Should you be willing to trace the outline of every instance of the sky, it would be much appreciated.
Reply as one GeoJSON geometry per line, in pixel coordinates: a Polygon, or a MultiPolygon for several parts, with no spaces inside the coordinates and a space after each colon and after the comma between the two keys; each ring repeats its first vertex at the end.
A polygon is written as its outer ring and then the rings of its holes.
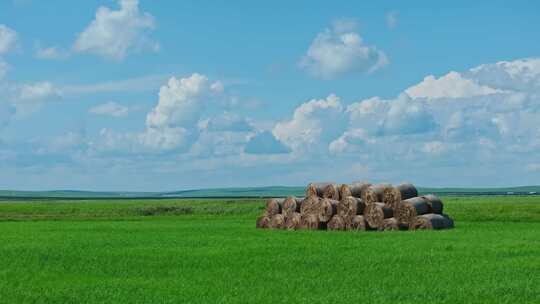
{"type": "Polygon", "coordinates": [[[540,1],[454,1],[445,3],[426,1],[281,1],[259,2],[248,1],[50,0],[0,0],[0,189],[21,190],[67,189],[126,191],[167,191],[200,188],[284,185],[298,186],[313,181],[348,182],[362,180],[397,183],[406,180],[422,186],[488,187],[540,184],[540,1]]]}

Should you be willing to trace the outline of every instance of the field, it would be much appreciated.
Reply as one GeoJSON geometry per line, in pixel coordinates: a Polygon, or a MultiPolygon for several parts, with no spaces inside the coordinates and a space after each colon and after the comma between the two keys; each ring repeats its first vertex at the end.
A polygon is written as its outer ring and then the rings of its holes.
{"type": "Polygon", "coordinates": [[[255,229],[255,217],[263,211],[264,201],[249,199],[225,200],[193,199],[129,200],[58,200],[0,201],[0,303],[82,303],[97,302],[120,303],[415,303],[538,303],[540,299],[540,196],[494,196],[490,197],[444,197],[445,211],[455,218],[456,228],[448,231],[377,232],[277,231],[255,229]]]}

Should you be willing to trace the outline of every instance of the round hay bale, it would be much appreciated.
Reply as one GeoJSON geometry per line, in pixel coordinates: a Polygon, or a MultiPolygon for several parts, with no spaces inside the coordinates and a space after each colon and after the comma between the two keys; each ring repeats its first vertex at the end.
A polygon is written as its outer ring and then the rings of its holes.
{"type": "Polygon", "coordinates": [[[400,223],[399,222],[395,217],[391,217],[391,218],[384,219],[382,227],[379,227],[379,230],[385,231],[389,231],[406,230],[408,229],[408,225],[407,225],[400,223]]]}
{"type": "Polygon", "coordinates": [[[271,229],[279,229],[284,228],[285,220],[285,219],[284,215],[280,214],[276,214],[271,217],[269,227],[271,229]]]}
{"type": "Polygon", "coordinates": [[[454,223],[452,219],[447,215],[435,214],[432,213],[420,215],[415,218],[413,223],[411,226],[411,230],[424,229],[431,230],[448,229],[454,227],[454,223]]]}
{"type": "Polygon", "coordinates": [[[294,213],[286,217],[285,220],[284,228],[288,230],[296,230],[300,228],[301,221],[301,217],[300,213],[294,212],[294,213]]]}
{"type": "Polygon", "coordinates": [[[284,200],[285,199],[279,198],[272,198],[267,200],[265,212],[267,216],[271,217],[274,215],[282,213],[282,208],[284,200]]]}
{"type": "Polygon", "coordinates": [[[365,205],[361,199],[353,196],[349,196],[341,199],[337,206],[337,214],[344,218],[351,218],[357,215],[360,215],[364,213],[365,205]]]}
{"type": "Polygon", "coordinates": [[[348,187],[351,193],[350,195],[354,197],[361,198],[362,198],[362,194],[365,190],[371,186],[371,184],[367,182],[363,181],[359,182],[353,182],[352,184],[348,185],[348,187]]]}
{"type": "Polygon", "coordinates": [[[393,210],[382,203],[377,202],[373,204],[367,205],[365,210],[364,215],[366,221],[371,228],[378,229],[383,226],[384,219],[389,218],[393,216],[393,210]]]}
{"type": "Polygon", "coordinates": [[[256,228],[265,229],[265,228],[269,228],[270,221],[270,217],[264,215],[259,217],[258,217],[256,221],[256,228]]]}
{"type": "Polygon", "coordinates": [[[357,231],[365,231],[367,228],[367,224],[365,220],[364,216],[360,215],[354,215],[350,221],[348,221],[348,227],[346,227],[350,230],[357,231]]]}
{"type": "Polygon", "coordinates": [[[333,183],[329,183],[323,190],[323,198],[329,198],[335,200],[339,200],[340,198],[339,188],[337,184],[333,183]]]}
{"type": "Polygon", "coordinates": [[[410,198],[417,197],[418,195],[418,191],[416,187],[411,183],[402,183],[395,187],[399,190],[402,200],[408,199],[410,198]]]}
{"type": "Polygon", "coordinates": [[[367,188],[362,194],[362,199],[367,206],[376,202],[383,202],[383,198],[385,189],[389,189],[392,188],[392,184],[384,183],[382,184],[373,185],[367,188]]]}
{"type": "Polygon", "coordinates": [[[327,228],[328,226],[328,230],[335,230],[333,231],[340,230],[346,230],[346,223],[344,219],[340,216],[338,215],[334,215],[328,223],[327,228]]]}
{"type": "Polygon", "coordinates": [[[332,217],[334,215],[337,213],[337,208],[339,201],[328,198],[323,198],[320,203],[319,210],[319,221],[322,222],[328,222],[332,217]]]}
{"type": "Polygon", "coordinates": [[[300,208],[303,200],[302,198],[297,198],[293,196],[289,196],[284,200],[282,208],[282,212],[286,217],[296,212],[300,212],[300,208]]]}
{"type": "Polygon", "coordinates": [[[313,214],[318,216],[320,208],[320,201],[321,199],[317,196],[312,196],[305,198],[301,205],[300,209],[300,213],[303,215],[313,214]]]}
{"type": "Polygon", "coordinates": [[[300,224],[300,228],[303,229],[314,230],[318,230],[321,226],[318,217],[318,215],[314,214],[302,214],[301,217],[300,224]]]}
{"type": "Polygon", "coordinates": [[[327,182],[321,182],[317,183],[311,183],[307,186],[306,191],[306,197],[317,196],[322,198],[324,193],[325,188],[329,185],[335,183],[327,182]]]}
{"type": "Polygon", "coordinates": [[[404,200],[418,196],[418,192],[416,188],[413,184],[409,183],[403,183],[395,187],[390,187],[384,188],[383,193],[383,198],[382,202],[393,209],[396,210],[402,200],[404,200]]]}
{"type": "Polygon", "coordinates": [[[352,196],[352,193],[350,189],[350,186],[346,184],[342,184],[339,188],[339,190],[340,198],[343,199],[345,197],[352,196]]]}
{"type": "Polygon", "coordinates": [[[429,195],[421,196],[426,199],[429,207],[429,213],[442,214],[443,214],[443,204],[441,200],[436,196],[432,194],[427,194],[429,195]]]}
{"type": "Polygon", "coordinates": [[[429,213],[429,207],[427,199],[423,197],[415,197],[402,201],[398,207],[395,212],[395,217],[400,223],[405,224],[410,226],[413,222],[416,216],[429,213]]]}

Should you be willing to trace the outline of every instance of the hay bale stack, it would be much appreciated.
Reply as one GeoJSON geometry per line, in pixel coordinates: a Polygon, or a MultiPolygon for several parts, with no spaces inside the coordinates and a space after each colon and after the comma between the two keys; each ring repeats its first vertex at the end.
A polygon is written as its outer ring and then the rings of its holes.
{"type": "Polygon", "coordinates": [[[343,198],[348,196],[352,196],[352,193],[349,185],[347,184],[341,184],[339,188],[339,190],[340,198],[343,199],[343,198]]]}
{"type": "Polygon", "coordinates": [[[317,214],[301,214],[300,226],[300,229],[315,230],[321,229],[324,228],[319,221],[318,216],[317,214]]]}
{"type": "Polygon", "coordinates": [[[328,230],[332,230],[336,231],[341,230],[346,230],[347,227],[345,219],[338,215],[336,215],[332,217],[327,226],[328,230]]]}
{"type": "Polygon", "coordinates": [[[269,228],[270,221],[270,217],[264,215],[259,217],[258,217],[256,221],[256,228],[265,229],[265,228],[269,228]]]}
{"type": "Polygon", "coordinates": [[[404,230],[408,230],[408,225],[407,225],[400,223],[399,222],[395,217],[390,217],[392,218],[388,218],[384,219],[382,227],[379,227],[379,230],[384,231],[391,231],[404,230]]]}
{"type": "Polygon", "coordinates": [[[448,216],[439,214],[429,213],[430,214],[425,214],[417,216],[414,220],[413,224],[411,225],[411,229],[415,230],[420,229],[434,230],[454,228],[454,224],[453,220],[448,216]]]}
{"type": "Polygon", "coordinates": [[[310,183],[306,189],[306,197],[316,196],[322,198],[329,198],[339,200],[340,196],[340,190],[337,184],[332,182],[325,182],[321,183],[310,183]]]}
{"type": "Polygon", "coordinates": [[[384,195],[384,191],[388,189],[392,189],[394,187],[390,184],[384,183],[382,184],[372,185],[368,187],[362,193],[362,199],[366,205],[370,205],[375,203],[378,202],[383,202],[384,195]]]}
{"type": "Polygon", "coordinates": [[[384,188],[383,193],[383,197],[382,202],[386,205],[390,207],[394,210],[396,210],[402,200],[413,198],[418,196],[418,192],[416,188],[413,184],[407,183],[403,183],[395,187],[390,187],[384,188]]]}
{"type": "Polygon", "coordinates": [[[306,198],[305,198],[301,205],[300,209],[300,213],[303,215],[310,215],[310,214],[318,216],[320,208],[320,201],[321,199],[317,196],[311,196],[306,198]]]}
{"type": "Polygon", "coordinates": [[[295,212],[285,217],[285,219],[284,228],[288,230],[295,230],[300,229],[301,221],[301,214],[297,212],[295,212]]]}
{"type": "Polygon", "coordinates": [[[429,212],[427,213],[443,214],[443,204],[441,200],[436,196],[432,194],[427,194],[429,195],[422,196],[425,200],[426,198],[429,208],[429,212]]]}
{"type": "Polygon", "coordinates": [[[320,202],[318,215],[319,213],[319,221],[322,222],[327,222],[331,220],[332,216],[334,216],[337,212],[337,207],[339,203],[339,201],[328,198],[323,198],[320,202]]]}
{"type": "Polygon", "coordinates": [[[349,189],[351,193],[351,196],[355,197],[360,198],[362,197],[362,193],[371,186],[371,184],[367,182],[363,181],[359,182],[354,182],[348,186],[349,189]]]}
{"type": "Polygon", "coordinates": [[[297,198],[293,196],[289,196],[283,201],[282,208],[282,212],[286,217],[296,212],[300,212],[301,205],[303,201],[303,198],[297,198]]]}
{"type": "Polygon", "coordinates": [[[337,214],[344,218],[351,218],[357,215],[362,215],[365,209],[365,205],[361,199],[353,196],[349,196],[341,199],[337,206],[337,214]]]}
{"type": "Polygon", "coordinates": [[[363,231],[367,230],[367,224],[365,220],[365,217],[361,215],[354,215],[348,222],[347,230],[359,231],[363,231]]]}
{"type": "Polygon", "coordinates": [[[272,216],[270,221],[269,228],[272,229],[281,229],[285,227],[285,216],[282,214],[277,214],[272,216]]]}
{"type": "Polygon", "coordinates": [[[268,199],[266,204],[265,215],[271,217],[277,214],[283,213],[282,212],[282,208],[284,200],[285,199],[279,198],[270,198],[272,199],[268,199]]]}
{"type": "Polygon", "coordinates": [[[387,206],[380,202],[376,202],[366,206],[364,214],[365,219],[368,224],[370,228],[378,229],[383,226],[384,219],[388,218],[393,217],[393,210],[387,206]]]}
{"type": "Polygon", "coordinates": [[[416,216],[429,213],[429,209],[428,200],[423,197],[415,197],[402,201],[395,212],[395,216],[398,221],[403,224],[410,225],[412,224],[416,216]]]}

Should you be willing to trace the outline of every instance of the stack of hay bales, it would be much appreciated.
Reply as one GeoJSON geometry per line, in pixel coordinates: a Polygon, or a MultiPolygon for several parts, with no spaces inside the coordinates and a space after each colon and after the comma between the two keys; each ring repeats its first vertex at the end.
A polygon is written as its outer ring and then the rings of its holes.
{"type": "Polygon", "coordinates": [[[413,184],[405,183],[394,186],[390,184],[377,184],[373,185],[367,182],[358,182],[340,185],[328,183],[311,183],[307,186],[305,199],[292,196],[285,198],[273,198],[268,200],[263,215],[257,219],[256,228],[263,228],[296,230],[300,229],[317,230],[373,230],[382,231],[428,229],[446,229],[454,227],[454,222],[449,216],[443,213],[443,203],[437,196],[431,195],[418,196],[418,191],[413,184]]]}

